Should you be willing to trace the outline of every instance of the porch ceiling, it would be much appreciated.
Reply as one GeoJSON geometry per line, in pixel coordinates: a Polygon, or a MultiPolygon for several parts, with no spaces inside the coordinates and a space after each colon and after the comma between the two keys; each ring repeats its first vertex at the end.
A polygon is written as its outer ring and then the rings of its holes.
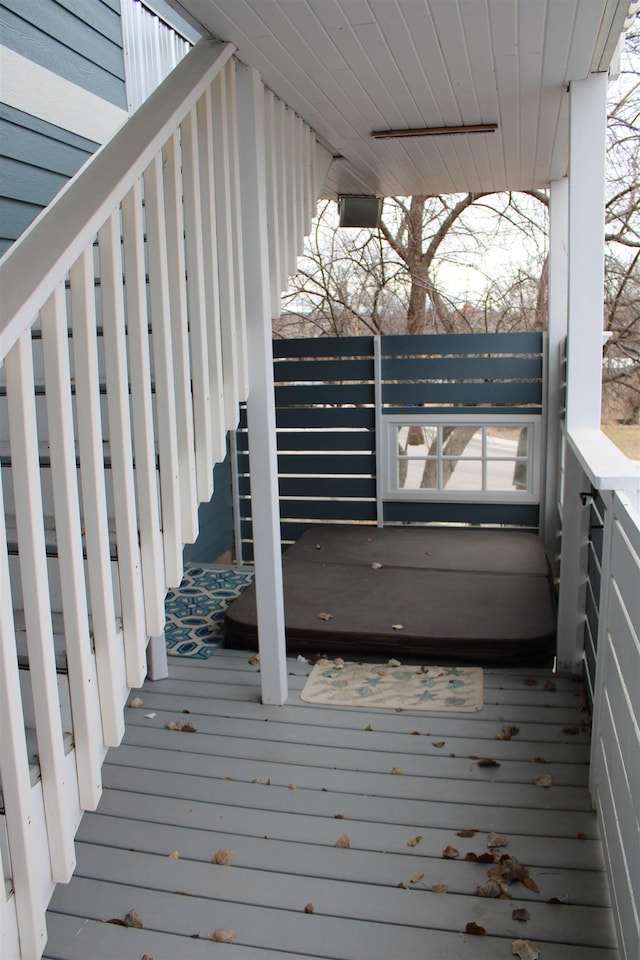
{"type": "Polygon", "coordinates": [[[258,68],[266,84],[313,127],[335,158],[325,184],[324,195],[372,193],[381,196],[539,188],[566,174],[568,147],[568,83],[609,67],[629,6],[628,0],[182,0],[182,7],[216,38],[235,43],[240,59],[258,68]],[[498,123],[497,132],[375,140],[370,135],[375,130],[468,125],[498,123]]]}

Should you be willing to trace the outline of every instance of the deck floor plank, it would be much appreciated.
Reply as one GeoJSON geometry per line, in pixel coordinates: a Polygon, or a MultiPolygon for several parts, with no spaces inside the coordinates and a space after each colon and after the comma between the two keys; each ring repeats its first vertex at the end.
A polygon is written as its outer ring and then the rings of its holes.
{"type": "Polygon", "coordinates": [[[588,798],[588,739],[580,687],[572,678],[553,677],[554,690],[544,688],[552,674],[542,669],[486,670],[483,709],[475,714],[401,712],[310,705],[298,699],[311,666],[295,659],[289,660],[290,697],[282,709],[260,704],[260,674],[246,652],[222,650],[199,664],[170,657],[170,679],[144,685],[144,710],[128,709],[124,744],[109,753],[104,770],[104,793],[97,812],[85,815],[77,840],[78,865],[70,885],[58,886],[50,907],[47,959],[138,960],[145,953],[157,960],[229,956],[229,946],[202,941],[219,925],[238,930],[234,957],[317,958],[324,960],[412,960],[426,956],[494,960],[511,957],[511,941],[522,936],[539,944],[543,960],[618,960],[597,821],[588,798]],[[483,853],[491,830],[509,838],[505,851],[527,866],[540,892],[513,883],[510,900],[477,897],[476,887],[486,879],[487,865],[463,861],[466,852],[483,853]],[[134,907],[146,929],[130,930],[103,922],[134,907]],[[234,850],[234,866],[221,868],[210,861],[220,847],[234,850]],[[168,719],[191,720],[198,732],[189,734],[165,729],[168,719]],[[510,741],[495,740],[503,722],[520,726],[510,741]],[[512,920],[512,910],[525,905],[532,915],[527,924],[512,920]],[[467,920],[486,927],[487,937],[465,935],[467,920]],[[534,786],[533,779],[550,773],[555,784],[549,789],[534,786]],[[445,860],[441,854],[448,843],[460,850],[460,858],[445,860]],[[501,767],[479,768],[475,757],[496,758],[501,767]],[[349,835],[351,849],[336,849],[339,835],[349,835]],[[459,838],[459,829],[477,829],[474,837],[459,838]],[[447,884],[447,893],[432,892],[433,884],[447,884]],[[401,766],[404,775],[392,775],[392,766],[401,766]],[[531,762],[540,755],[549,763],[531,762]]]}

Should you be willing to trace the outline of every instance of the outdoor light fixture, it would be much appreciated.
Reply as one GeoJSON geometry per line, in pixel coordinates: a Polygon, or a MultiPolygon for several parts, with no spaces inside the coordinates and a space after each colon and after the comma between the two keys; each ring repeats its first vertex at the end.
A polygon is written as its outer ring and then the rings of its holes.
{"type": "Polygon", "coordinates": [[[374,196],[350,195],[340,195],[338,199],[339,227],[377,228],[379,226],[382,208],[382,199],[374,196]]]}
{"type": "Polygon", "coordinates": [[[419,137],[478,133],[491,133],[496,131],[498,126],[495,122],[488,124],[478,124],[455,126],[449,126],[418,128],[384,130],[376,131],[372,131],[371,136],[378,139],[389,138],[419,137]]]}

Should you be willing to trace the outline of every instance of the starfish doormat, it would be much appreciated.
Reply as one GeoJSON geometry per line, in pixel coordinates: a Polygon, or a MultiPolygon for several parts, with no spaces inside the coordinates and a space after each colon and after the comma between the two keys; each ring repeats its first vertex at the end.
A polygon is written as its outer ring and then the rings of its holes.
{"type": "Polygon", "coordinates": [[[346,706],[365,706],[371,708],[385,708],[397,710],[475,712],[483,708],[483,677],[481,668],[403,665],[393,660],[386,664],[374,664],[322,659],[315,664],[300,696],[305,702],[346,706]]]}

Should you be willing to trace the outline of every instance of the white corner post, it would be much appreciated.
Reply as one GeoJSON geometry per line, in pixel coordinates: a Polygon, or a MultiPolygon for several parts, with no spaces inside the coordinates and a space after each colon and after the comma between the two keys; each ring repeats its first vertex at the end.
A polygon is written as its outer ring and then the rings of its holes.
{"type": "Polygon", "coordinates": [[[564,372],[562,362],[563,345],[567,334],[568,282],[568,180],[564,178],[550,183],[548,320],[545,409],[546,439],[545,477],[542,528],[545,546],[554,575],[558,574],[559,530],[560,471],[559,467],[561,442],[562,392],[564,372]]]}
{"type": "Polygon", "coordinates": [[[272,330],[268,236],[263,85],[259,73],[253,68],[236,63],[240,186],[246,310],[249,387],[247,407],[258,633],[263,704],[283,704],[288,696],[287,681],[282,567],[280,534],[275,408],[272,348],[272,330]]]}
{"type": "MultiPolygon", "coordinates": [[[[602,344],[604,283],[604,238],[607,74],[591,74],[586,80],[572,82],[570,86],[570,137],[568,219],[568,315],[565,422],[568,435],[581,430],[599,430],[601,414],[602,344]]],[[[590,492],[584,488],[585,476],[568,442],[565,446],[565,465],[560,589],[558,611],[558,668],[564,671],[575,671],[583,657],[589,502],[582,494],[590,492]]]]}

